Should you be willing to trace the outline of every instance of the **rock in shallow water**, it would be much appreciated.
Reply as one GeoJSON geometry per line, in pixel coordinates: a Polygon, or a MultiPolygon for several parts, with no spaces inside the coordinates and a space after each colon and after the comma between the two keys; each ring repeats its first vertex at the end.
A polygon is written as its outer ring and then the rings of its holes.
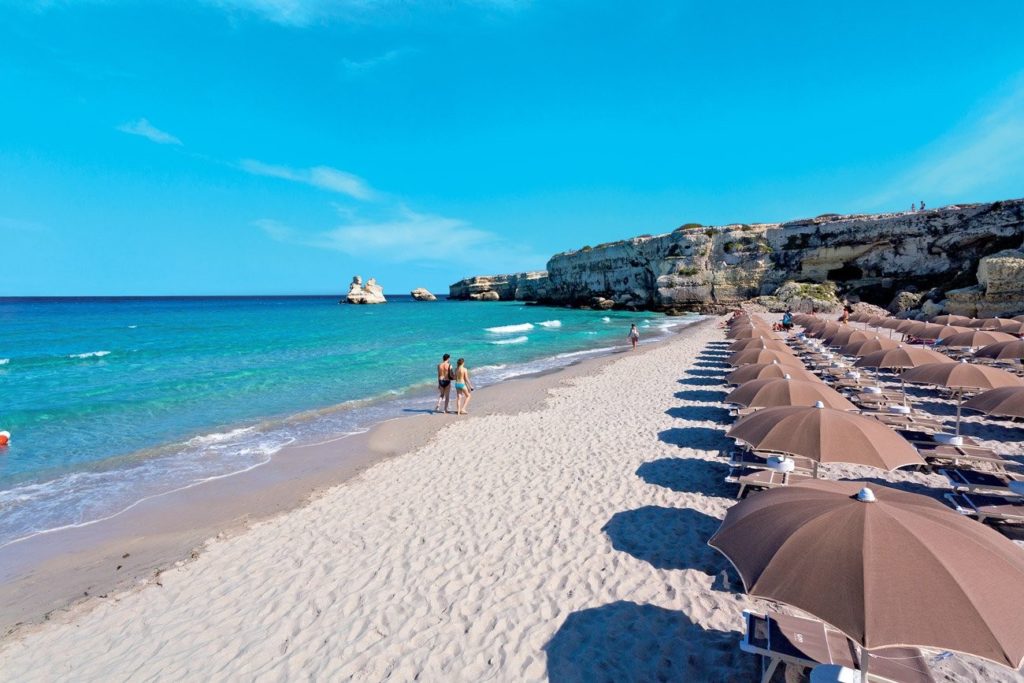
{"type": "Polygon", "coordinates": [[[436,301],[436,296],[426,289],[424,288],[418,288],[413,290],[412,290],[410,294],[412,298],[418,301],[436,301]]]}

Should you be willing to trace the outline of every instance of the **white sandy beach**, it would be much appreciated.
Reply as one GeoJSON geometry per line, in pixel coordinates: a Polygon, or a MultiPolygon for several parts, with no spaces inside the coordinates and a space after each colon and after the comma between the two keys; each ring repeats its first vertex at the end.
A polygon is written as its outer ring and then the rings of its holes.
{"type": "MultiPolygon", "coordinates": [[[[44,624],[19,630],[1,646],[3,678],[10,680],[409,680],[438,681],[751,680],[757,677],[757,659],[738,650],[742,609],[759,605],[745,596],[727,561],[705,544],[734,500],[735,490],[721,481],[726,468],[717,450],[725,445],[721,350],[707,345],[724,337],[716,325],[707,322],[638,354],[625,354],[554,389],[544,407],[517,414],[453,418],[424,448],[377,464],[301,508],[263,522],[240,535],[210,542],[197,559],[169,570],[136,589],[84,603],[44,624]]],[[[1012,672],[955,656],[936,665],[937,678],[1015,680],[1012,672]]]]}

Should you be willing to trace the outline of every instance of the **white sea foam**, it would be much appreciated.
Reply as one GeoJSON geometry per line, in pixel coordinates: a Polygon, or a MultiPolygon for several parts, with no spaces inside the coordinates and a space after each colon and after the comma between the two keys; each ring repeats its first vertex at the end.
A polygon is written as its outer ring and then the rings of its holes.
{"type": "Polygon", "coordinates": [[[510,334],[528,331],[534,329],[534,325],[531,323],[522,323],[524,324],[519,324],[486,328],[484,329],[488,332],[496,334],[510,334]]]}
{"type": "Polygon", "coordinates": [[[5,365],[9,363],[10,361],[10,359],[6,358],[0,358],[0,365],[5,365]]]}
{"type": "Polygon", "coordinates": [[[128,325],[128,329],[135,329],[139,326],[137,325],[128,325]]]}
{"type": "Polygon", "coordinates": [[[243,427],[224,432],[213,433],[194,437],[186,442],[188,446],[205,446],[230,441],[236,439],[240,436],[253,431],[256,427],[243,427]]]}
{"type": "Polygon", "coordinates": [[[616,349],[613,347],[601,347],[599,348],[591,349],[573,352],[562,353],[557,355],[556,358],[563,359],[605,354],[616,349]]]}
{"type": "Polygon", "coordinates": [[[78,354],[70,354],[67,358],[77,359],[81,359],[97,357],[103,357],[109,355],[111,352],[107,350],[102,350],[98,351],[87,352],[78,354]]]}
{"type": "Polygon", "coordinates": [[[602,317],[602,319],[603,322],[607,323],[611,321],[611,318],[607,316],[602,317]]]}
{"type": "Polygon", "coordinates": [[[559,328],[563,325],[560,320],[550,320],[548,321],[539,322],[538,325],[547,328],[559,328]]]}
{"type": "Polygon", "coordinates": [[[516,344],[528,342],[529,338],[525,335],[512,338],[497,340],[489,342],[491,344],[501,345],[512,344],[516,344]]]}

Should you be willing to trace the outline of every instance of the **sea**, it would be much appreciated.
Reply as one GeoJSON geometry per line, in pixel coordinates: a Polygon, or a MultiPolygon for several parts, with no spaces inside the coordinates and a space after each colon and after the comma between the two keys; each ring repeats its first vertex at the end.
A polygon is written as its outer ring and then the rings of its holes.
{"type": "Polygon", "coordinates": [[[517,302],[417,302],[408,297],[390,297],[387,305],[339,305],[336,296],[294,297],[109,298],[0,299],[0,430],[12,433],[9,445],[0,449],[0,549],[44,532],[90,524],[119,514],[144,500],[264,465],[287,445],[315,443],[366,431],[379,421],[430,410],[436,398],[435,366],[443,353],[465,358],[477,387],[564,366],[586,357],[606,354],[625,344],[630,323],[637,323],[644,343],[700,319],[696,316],[669,318],[657,314],[528,306],[517,302]]]}

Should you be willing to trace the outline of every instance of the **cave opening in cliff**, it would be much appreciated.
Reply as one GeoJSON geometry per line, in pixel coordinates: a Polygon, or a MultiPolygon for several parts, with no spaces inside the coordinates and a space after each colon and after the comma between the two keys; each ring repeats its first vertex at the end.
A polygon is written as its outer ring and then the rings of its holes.
{"type": "Polygon", "coordinates": [[[863,278],[864,274],[862,269],[852,264],[844,263],[842,267],[835,269],[829,270],[827,274],[827,280],[835,282],[841,282],[853,280],[858,280],[863,278]]]}

